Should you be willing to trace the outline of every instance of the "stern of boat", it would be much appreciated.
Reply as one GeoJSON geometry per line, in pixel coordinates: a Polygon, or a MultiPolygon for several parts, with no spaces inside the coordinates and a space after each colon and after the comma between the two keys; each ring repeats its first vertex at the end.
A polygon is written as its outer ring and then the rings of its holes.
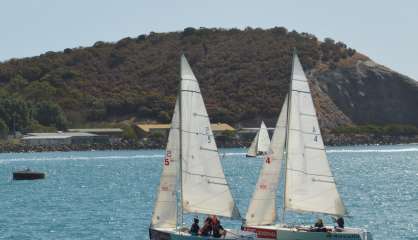
{"type": "Polygon", "coordinates": [[[255,233],[258,240],[259,239],[277,239],[277,229],[266,228],[262,227],[250,226],[242,226],[241,228],[243,231],[255,233]]]}
{"type": "Polygon", "coordinates": [[[169,233],[164,231],[151,228],[149,228],[149,239],[152,240],[170,240],[171,238],[169,233]]]}

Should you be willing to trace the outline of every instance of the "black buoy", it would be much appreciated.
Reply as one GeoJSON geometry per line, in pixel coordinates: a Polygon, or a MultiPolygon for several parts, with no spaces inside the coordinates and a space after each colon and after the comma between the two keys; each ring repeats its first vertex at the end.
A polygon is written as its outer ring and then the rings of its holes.
{"type": "Polygon", "coordinates": [[[29,180],[44,179],[46,175],[46,174],[42,172],[37,172],[29,170],[31,169],[27,169],[22,171],[17,171],[13,172],[13,180],[29,180]]]}

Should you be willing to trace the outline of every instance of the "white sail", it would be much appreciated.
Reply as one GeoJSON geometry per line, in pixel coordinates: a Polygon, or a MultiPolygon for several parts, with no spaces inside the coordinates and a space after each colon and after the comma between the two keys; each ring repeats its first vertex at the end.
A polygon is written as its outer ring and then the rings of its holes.
{"type": "Polygon", "coordinates": [[[236,207],[226,180],[223,171],[213,133],[212,132],[208,115],[203,100],[198,83],[185,57],[182,55],[181,62],[181,109],[182,148],[182,184],[183,208],[185,212],[195,213],[210,214],[234,218],[240,218],[239,213],[236,207]]]}
{"type": "Polygon", "coordinates": [[[177,188],[177,174],[179,170],[179,103],[178,100],[176,102],[167,144],[165,157],[163,161],[163,171],[160,178],[160,183],[157,197],[153,213],[152,222],[153,227],[165,228],[176,227],[177,223],[177,200],[176,196],[177,188]]]}
{"type": "Polygon", "coordinates": [[[341,216],[345,215],[346,211],[342,201],[337,190],[333,175],[332,175],[326,155],[315,110],[312,99],[308,82],[304,73],[302,67],[296,54],[294,54],[291,85],[290,100],[289,105],[290,109],[287,152],[285,188],[285,208],[289,210],[315,212],[341,216]]]}
{"type": "Polygon", "coordinates": [[[267,128],[264,122],[265,121],[262,121],[259,132],[258,140],[257,145],[257,153],[262,154],[264,154],[268,152],[270,144],[270,139],[269,137],[267,128]]]}
{"type": "Polygon", "coordinates": [[[260,131],[258,130],[255,137],[254,138],[247,152],[246,156],[251,157],[256,157],[257,155],[257,145],[260,131]]]}
{"type": "Polygon", "coordinates": [[[253,226],[274,224],[276,217],[276,195],[279,179],[281,165],[284,155],[284,150],[286,133],[287,107],[288,101],[286,97],[279,116],[272,138],[271,143],[260,173],[257,184],[250,203],[246,216],[246,224],[253,226]]]}

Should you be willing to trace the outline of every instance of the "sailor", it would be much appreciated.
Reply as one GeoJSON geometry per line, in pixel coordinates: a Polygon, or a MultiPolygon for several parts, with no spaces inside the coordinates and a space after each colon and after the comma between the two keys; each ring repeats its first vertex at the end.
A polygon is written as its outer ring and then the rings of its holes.
{"type": "Polygon", "coordinates": [[[343,229],[344,227],[344,221],[343,217],[339,217],[336,219],[337,227],[343,229]]]}
{"type": "Polygon", "coordinates": [[[212,219],[209,217],[207,217],[205,221],[203,226],[202,227],[199,231],[199,235],[204,236],[209,236],[211,234],[212,230],[212,219]]]}
{"type": "Polygon", "coordinates": [[[319,228],[323,228],[324,227],[323,220],[319,218],[318,218],[316,222],[315,223],[314,227],[319,228]]]}
{"type": "Polygon", "coordinates": [[[199,224],[199,220],[196,216],[194,219],[194,222],[191,227],[190,232],[191,235],[198,235],[200,229],[199,224]]]}
{"type": "Polygon", "coordinates": [[[318,232],[326,232],[327,230],[324,226],[322,218],[321,220],[319,217],[315,223],[313,231],[318,232]]]}
{"type": "Polygon", "coordinates": [[[213,237],[218,238],[223,237],[221,236],[225,236],[226,232],[220,223],[220,220],[215,217],[215,220],[214,218],[212,226],[213,230],[213,237]]]}

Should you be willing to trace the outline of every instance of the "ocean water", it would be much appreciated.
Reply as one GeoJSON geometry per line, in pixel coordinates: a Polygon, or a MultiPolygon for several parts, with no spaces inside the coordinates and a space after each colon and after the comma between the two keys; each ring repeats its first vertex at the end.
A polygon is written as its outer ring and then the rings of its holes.
{"type": "MultiPolygon", "coordinates": [[[[161,168],[163,150],[140,150],[134,151],[53,152],[43,153],[20,153],[0,154],[0,239],[148,239],[148,230],[161,168]],[[46,180],[26,181],[11,181],[13,170],[28,168],[47,172],[46,180]]],[[[327,149],[328,157],[342,197],[351,217],[346,219],[346,225],[368,228],[374,234],[374,239],[391,240],[418,239],[418,145],[335,147],[327,149]]],[[[261,165],[261,159],[245,159],[245,149],[221,149],[224,170],[241,213],[245,214],[261,165]]],[[[286,222],[312,224],[317,216],[309,214],[286,213],[286,222]]],[[[240,222],[223,220],[224,227],[240,227],[240,222]]],[[[325,222],[332,224],[329,218],[324,216],[325,222]]],[[[281,194],[279,190],[279,206],[281,206],[281,194]]],[[[185,221],[190,221],[190,215],[185,221]]]]}

